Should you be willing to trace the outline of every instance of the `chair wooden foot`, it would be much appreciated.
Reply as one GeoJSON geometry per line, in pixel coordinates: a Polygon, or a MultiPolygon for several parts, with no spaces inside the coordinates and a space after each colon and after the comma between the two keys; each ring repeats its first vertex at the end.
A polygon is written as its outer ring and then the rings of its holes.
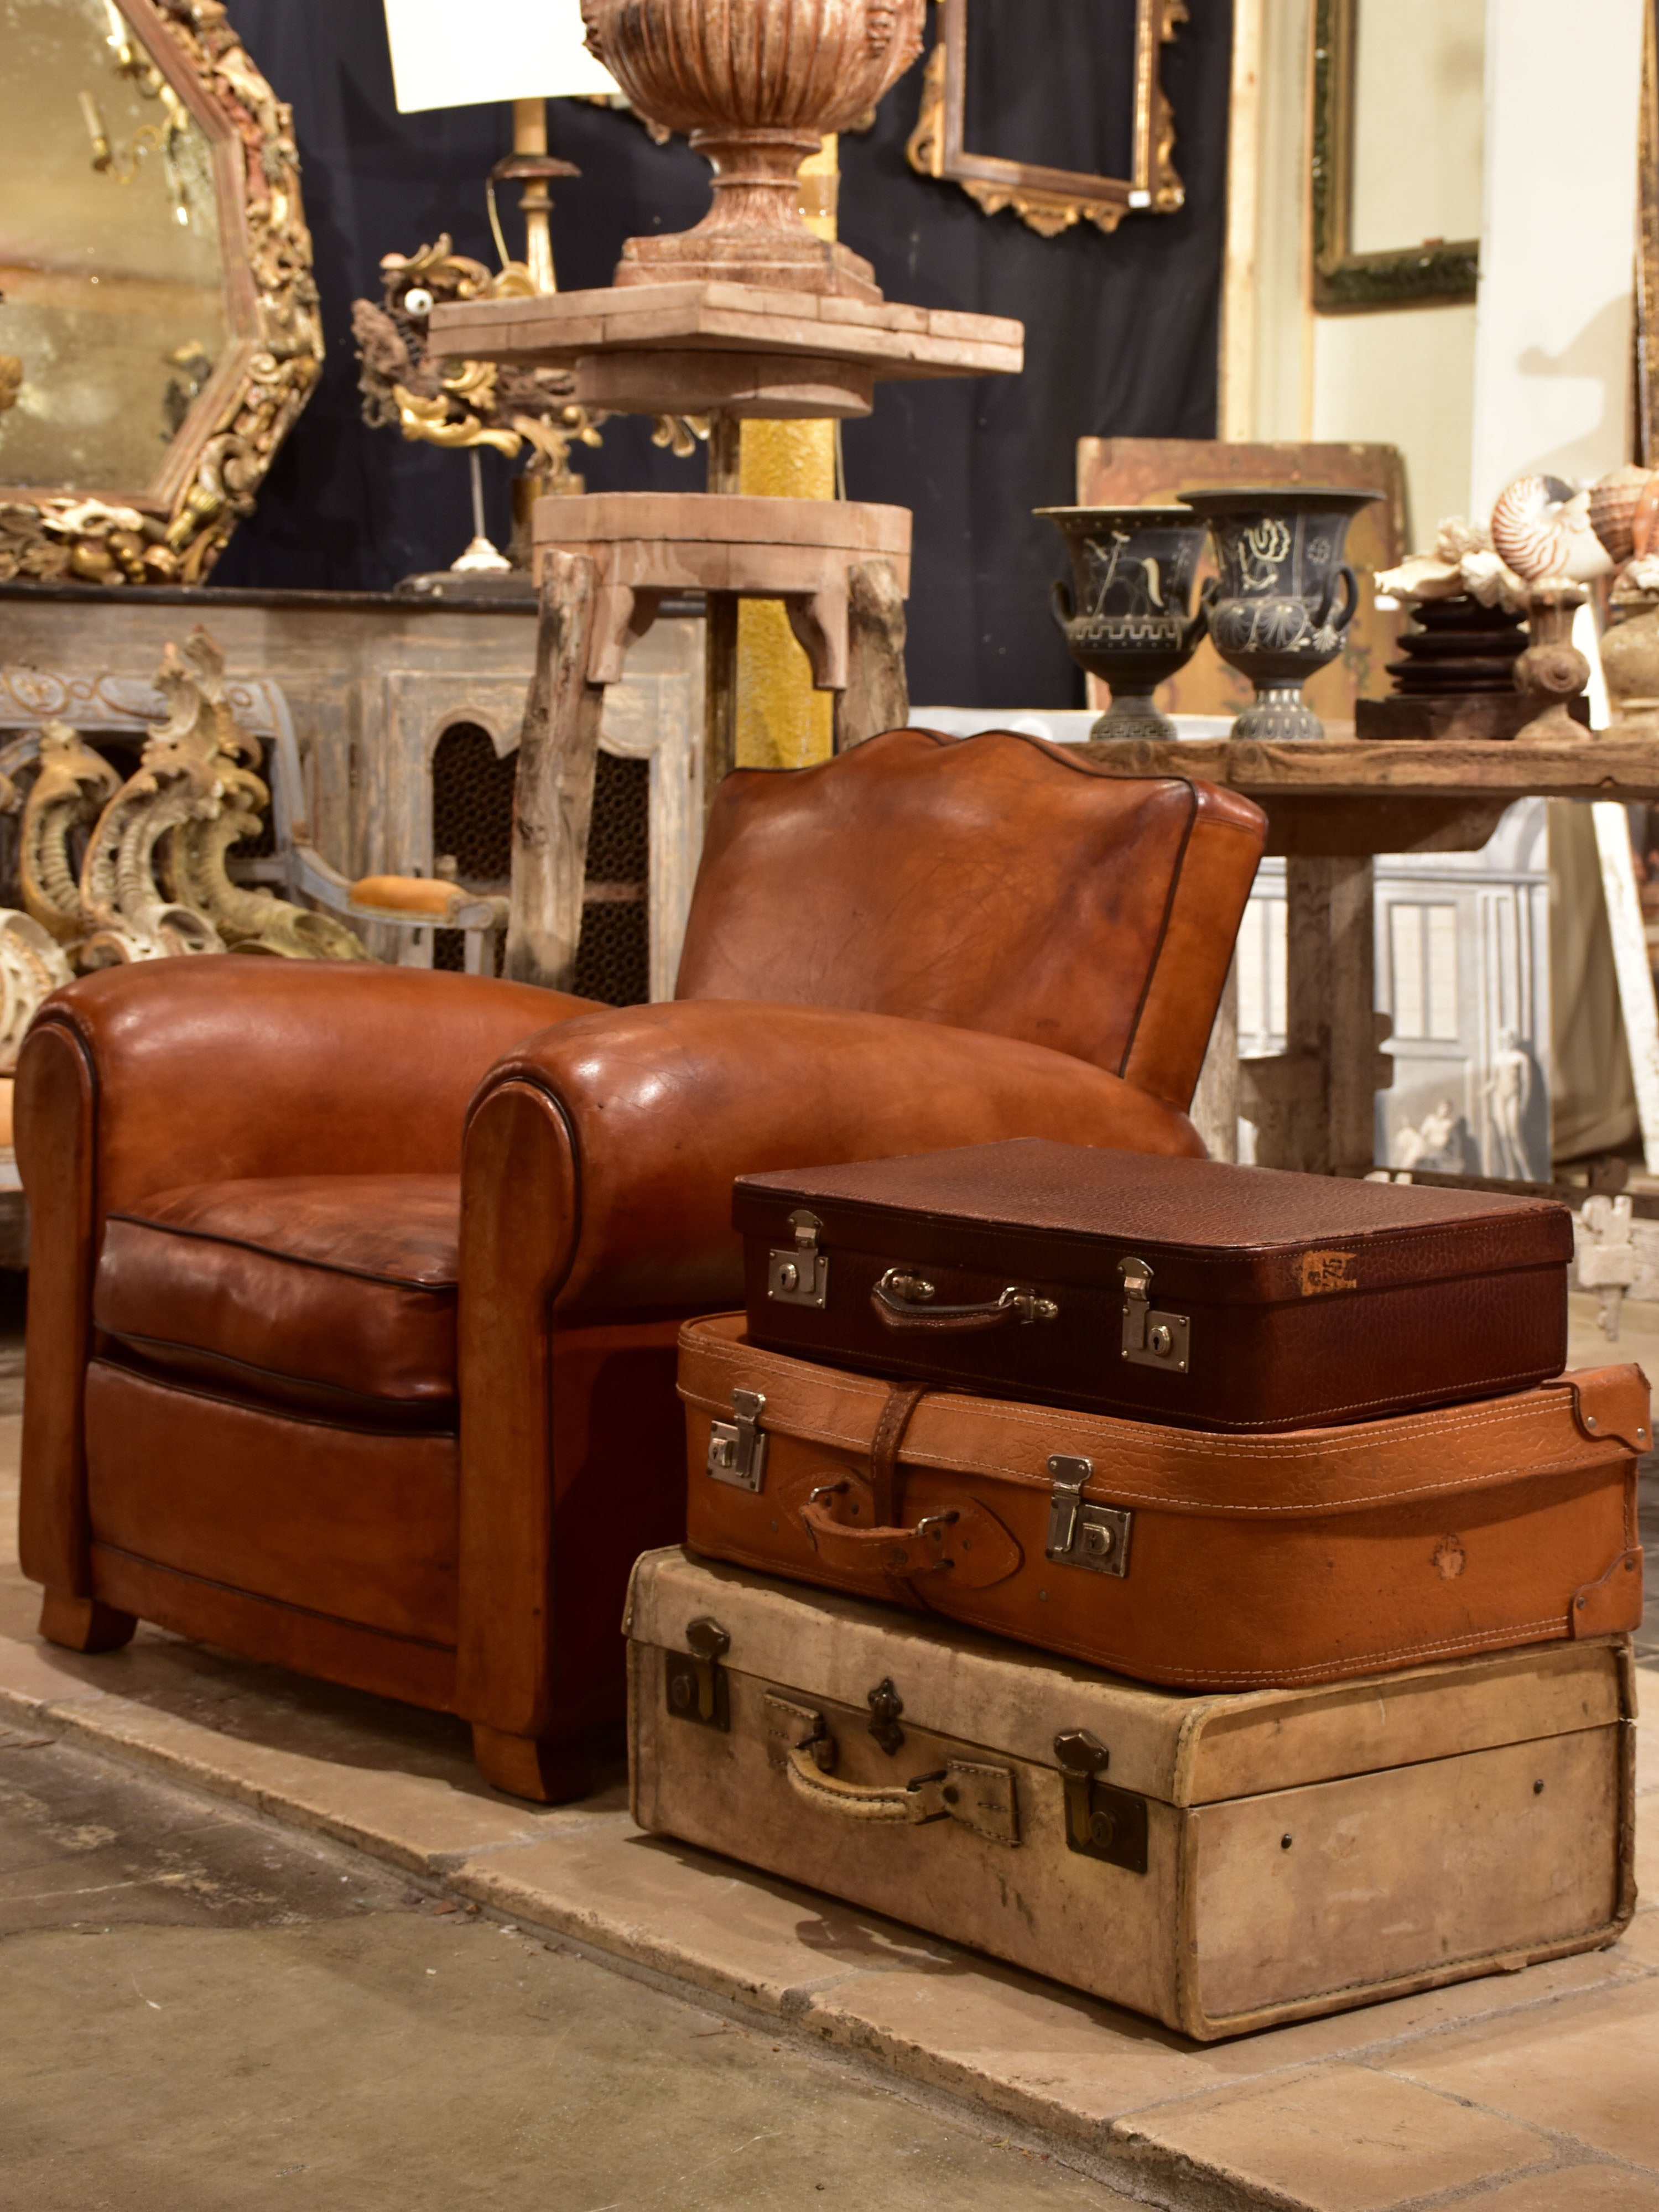
{"type": "Polygon", "coordinates": [[[592,1765],[589,1746],[579,1737],[525,1737],[474,1723],[472,1735],[474,1759],[483,1778],[495,1787],[513,1795],[542,1803],[562,1803],[583,1796],[592,1785],[592,1765]]]}
{"type": "Polygon", "coordinates": [[[78,1598],[50,1590],[45,1594],[39,1626],[41,1638],[64,1648],[88,1654],[113,1651],[124,1646],[133,1638],[137,1624],[136,1616],[94,1599],[78,1598]]]}

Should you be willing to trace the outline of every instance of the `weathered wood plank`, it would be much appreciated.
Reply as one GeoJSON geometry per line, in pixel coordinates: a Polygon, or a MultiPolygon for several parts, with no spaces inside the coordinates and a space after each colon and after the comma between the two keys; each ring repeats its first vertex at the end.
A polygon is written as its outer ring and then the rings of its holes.
{"type": "Polygon", "coordinates": [[[571,990],[579,944],[599,740],[605,693],[586,678],[597,594],[595,564],[586,557],[553,550],[543,555],[536,668],[521,736],[514,793],[509,924],[504,965],[508,978],[556,990],[571,990]]]}

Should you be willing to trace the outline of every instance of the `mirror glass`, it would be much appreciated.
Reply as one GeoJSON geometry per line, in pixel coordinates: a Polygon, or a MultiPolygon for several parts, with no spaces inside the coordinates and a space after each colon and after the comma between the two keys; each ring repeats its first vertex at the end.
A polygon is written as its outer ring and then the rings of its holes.
{"type": "Polygon", "coordinates": [[[1087,175],[1128,179],[1133,174],[1138,8],[1135,0],[972,0],[967,15],[963,144],[973,155],[1087,175]]]}
{"type": "Polygon", "coordinates": [[[0,485],[85,493],[114,500],[139,498],[158,477],[175,434],[228,343],[230,325],[211,145],[204,131],[153,64],[114,0],[0,0],[0,485]]]}
{"type": "Polygon", "coordinates": [[[1351,157],[1352,192],[1348,251],[1354,254],[1410,250],[1431,242],[1454,243],[1478,240],[1481,232],[1486,0],[1355,0],[1351,157]]]}

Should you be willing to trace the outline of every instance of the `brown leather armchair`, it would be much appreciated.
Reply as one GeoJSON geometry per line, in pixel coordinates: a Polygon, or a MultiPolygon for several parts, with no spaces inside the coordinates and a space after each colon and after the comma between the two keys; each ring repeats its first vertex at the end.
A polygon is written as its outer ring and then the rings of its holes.
{"type": "Polygon", "coordinates": [[[621,1604],[634,1557],[683,1533],[685,1475],[673,1345],[681,1320],[741,1297],[729,1194],[734,1175],[1034,1133],[1170,1154],[1201,1150],[1186,1115],[1265,831],[1249,802],[1179,780],[1117,781],[1062,750],[1002,733],[953,743],[914,730],[887,734],[819,769],[729,776],[713,811],[675,1003],[618,1010],[505,982],[397,969],[228,959],[161,961],[89,975],[50,1000],[26,1042],[18,1077],[18,1149],[34,1218],[21,1516],[24,1569],[46,1586],[41,1633],[83,1651],[118,1646],[140,1617],[234,1650],[466,1717],[486,1777],[532,1798],[572,1794],[623,1701],[621,1604]]]}

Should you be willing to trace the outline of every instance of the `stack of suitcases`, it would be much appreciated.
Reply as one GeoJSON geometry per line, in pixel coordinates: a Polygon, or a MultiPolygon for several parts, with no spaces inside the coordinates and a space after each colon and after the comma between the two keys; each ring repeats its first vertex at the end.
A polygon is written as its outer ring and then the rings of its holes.
{"type": "Polygon", "coordinates": [[[1564,1374],[1571,1215],[1549,1202],[1245,1170],[1030,1140],[741,1181],[734,1202],[746,1249],[746,1313],[690,1323],[680,1343],[690,1444],[689,1549],[647,1554],[636,1569],[629,1614],[634,1811],[642,1826],[737,1857],[1212,2039],[1613,1942],[1632,1912],[1632,1630],[1642,1613],[1636,1462],[1651,1446],[1647,1381],[1630,1364],[1564,1374]]]}

